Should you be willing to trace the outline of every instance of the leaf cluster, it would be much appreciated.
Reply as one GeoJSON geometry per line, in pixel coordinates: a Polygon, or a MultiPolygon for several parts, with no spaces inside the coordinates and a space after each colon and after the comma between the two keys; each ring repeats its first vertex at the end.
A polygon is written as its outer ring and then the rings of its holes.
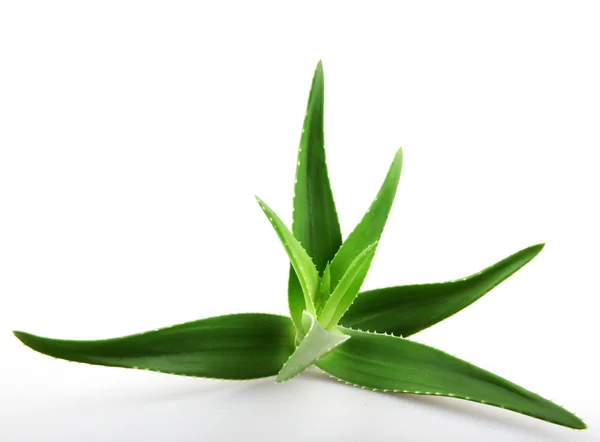
{"type": "Polygon", "coordinates": [[[299,148],[294,191],[292,229],[288,229],[277,214],[261,199],[257,200],[287,253],[290,263],[288,298],[290,317],[260,313],[236,314],[209,318],[120,338],[86,341],[50,339],[15,330],[14,335],[33,350],[58,358],[91,364],[149,370],[178,375],[228,379],[252,379],[274,375],[279,383],[291,379],[312,365],[346,383],[371,389],[404,393],[454,397],[500,407],[570,428],[583,429],[586,425],[578,417],[550,401],[489,372],[434,348],[411,341],[408,337],[451,316],[474,302],[533,259],[543,249],[543,243],[528,247],[466,278],[440,283],[390,287],[360,292],[373,259],[395,197],[402,167],[402,149],[397,151],[377,195],[359,223],[343,242],[326,166],[323,123],[324,82],[322,65],[319,61],[313,77],[299,148]]]}

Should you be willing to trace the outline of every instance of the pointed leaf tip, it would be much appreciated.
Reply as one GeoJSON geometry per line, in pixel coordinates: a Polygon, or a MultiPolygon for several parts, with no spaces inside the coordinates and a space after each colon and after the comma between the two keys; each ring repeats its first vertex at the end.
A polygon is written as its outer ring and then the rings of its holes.
{"type": "Polygon", "coordinates": [[[26,333],[21,331],[13,330],[12,332],[15,337],[24,344],[25,344],[24,339],[26,339],[27,335],[26,333]]]}
{"type": "MultiPolygon", "coordinates": [[[[329,180],[325,153],[324,130],[324,78],[321,59],[314,71],[304,119],[298,153],[294,190],[292,220],[292,233],[312,259],[320,276],[326,266],[334,257],[342,243],[342,237],[334,200],[329,180]]],[[[300,327],[302,312],[305,308],[302,291],[295,271],[292,267],[289,272],[288,293],[288,301],[290,313],[296,325],[300,327]]]]}
{"type": "Polygon", "coordinates": [[[402,149],[398,149],[378,193],[365,214],[359,223],[341,246],[331,263],[332,291],[337,283],[358,254],[375,241],[379,240],[384,228],[395,197],[401,173],[402,165],[402,149]]]}
{"type": "Polygon", "coordinates": [[[574,429],[585,429],[585,423],[572,413],[544,398],[492,373],[431,347],[402,338],[362,332],[341,327],[341,332],[350,336],[348,341],[321,358],[316,364],[319,368],[335,378],[360,387],[378,390],[389,390],[397,392],[453,397],[499,407],[574,429]]]}
{"type": "Polygon", "coordinates": [[[528,256],[529,256],[529,261],[539,254],[543,249],[545,247],[545,243],[540,243],[527,247],[523,249],[519,252],[518,253],[528,256]]]}
{"type": "MultiPolygon", "coordinates": [[[[290,260],[293,269],[296,275],[301,290],[298,294],[305,298],[303,303],[301,298],[297,300],[300,307],[305,308],[311,313],[315,314],[313,299],[319,287],[319,274],[311,257],[296,238],[279,217],[268,205],[261,200],[257,199],[262,209],[279,238],[290,260]]],[[[301,330],[301,316],[291,311],[293,321],[299,330],[301,330]]]]}
{"type": "Polygon", "coordinates": [[[454,314],[476,301],[529,262],[542,250],[544,244],[537,244],[523,249],[469,277],[440,283],[398,286],[362,292],[342,319],[341,324],[347,327],[392,333],[406,337],[437,323],[454,314]]]}
{"type": "Polygon", "coordinates": [[[47,338],[19,331],[12,331],[16,338],[33,350],[46,355],[65,360],[97,365],[148,370],[177,375],[226,379],[250,379],[276,375],[295,349],[294,343],[295,329],[289,317],[258,313],[217,316],[132,335],[101,340],[70,340],[47,338]]]}

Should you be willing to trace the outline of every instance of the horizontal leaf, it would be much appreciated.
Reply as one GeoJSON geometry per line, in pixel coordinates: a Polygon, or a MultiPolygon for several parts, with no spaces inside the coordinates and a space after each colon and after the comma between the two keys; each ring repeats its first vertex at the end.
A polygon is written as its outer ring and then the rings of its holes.
{"type": "Polygon", "coordinates": [[[349,339],[349,336],[336,332],[330,332],[321,327],[314,317],[304,310],[303,315],[303,328],[308,331],[294,352],[281,369],[276,379],[277,382],[284,382],[294,377],[309,367],[320,358],[329,352],[338,345],[349,339]]]}
{"type": "Polygon", "coordinates": [[[406,337],[439,322],[465,308],[491,290],[534,258],[542,249],[545,244],[539,244],[524,249],[469,277],[464,279],[441,283],[399,286],[361,292],[339,323],[352,328],[393,334],[406,337]]]}
{"type": "MultiPolygon", "coordinates": [[[[328,176],[324,144],[324,79],[322,63],[319,62],[314,73],[304,120],[298,155],[293,203],[292,233],[312,258],[319,273],[323,272],[327,262],[331,261],[342,243],[341,231],[328,176]]],[[[291,315],[295,323],[300,324],[305,305],[302,290],[295,271],[291,265],[288,287],[288,301],[291,315]]]]}
{"type": "Polygon", "coordinates": [[[250,379],[276,375],[294,350],[295,328],[288,317],[258,313],[219,316],[186,323],[138,334],[113,339],[84,341],[52,339],[17,331],[13,333],[25,345],[41,353],[62,359],[96,365],[141,369],[179,375],[227,379],[250,379]]]}
{"type": "Polygon", "coordinates": [[[368,333],[344,328],[339,329],[344,333],[350,335],[350,339],[319,360],[316,365],[329,374],[345,382],[372,389],[409,393],[454,397],[500,407],[571,428],[582,429],[586,427],[581,419],[550,401],[539,396],[500,377],[436,349],[398,337],[368,333]]]}
{"type": "Polygon", "coordinates": [[[356,296],[365,277],[376,248],[377,242],[370,245],[357,256],[348,268],[346,272],[329,298],[319,316],[319,321],[324,327],[328,329],[332,326],[336,325],[339,319],[352,303],[356,296]],[[359,280],[359,284],[355,283],[359,280]]]}
{"type": "MultiPolygon", "coordinates": [[[[312,315],[316,314],[313,301],[319,286],[320,280],[319,275],[311,258],[304,249],[292,233],[270,207],[259,198],[255,197],[272,225],[287,253],[291,263],[298,277],[303,292],[305,307],[312,315]]],[[[298,329],[301,331],[300,324],[295,323],[298,329]]]]}
{"type": "Polygon", "coordinates": [[[399,149],[396,154],[383,183],[375,199],[366,213],[360,222],[344,242],[335,256],[331,263],[331,271],[332,289],[334,289],[355,258],[368,246],[379,240],[384,228],[394,200],[400,176],[402,165],[402,149],[399,149]]]}

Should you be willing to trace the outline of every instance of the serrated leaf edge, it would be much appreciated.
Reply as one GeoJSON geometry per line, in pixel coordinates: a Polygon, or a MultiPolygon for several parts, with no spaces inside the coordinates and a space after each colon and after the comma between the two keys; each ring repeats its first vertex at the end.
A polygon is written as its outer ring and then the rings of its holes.
{"type": "Polygon", "coordinates": [[[345,297],[347,290],[341,294],[336,305],[331,304],[333,308],[330,314],[328,308],[339,289],[339,285],[341,281],[348,277],[351,277],[347,289],[351,286],[365,266],[370,264],[369,260],[372,260],[376,250],[379,241],[376,241],[369,245],[359,254],[355,258],[349,266],[343,276],[337,283],[335,288],[327,300],[320,315],[324,327],[328,328],[337,324],[352,304],[358,295],[358,293],[355,294],[349,305],[337,319],[338,309],[341,302],[345,297]],[[328,313],[326,317],[323,317],[324,313],[328,313]],[[353,270],[353,274],[349,273],[353,270]]]}
{"type": "MultiPolygon", "coordinates": [[[[444,393],[433,391],[406,390],[394,389],[382,389],[367,387],[362,385],[347,381],[339,377],[332,375],[326,371],[315,365],[319,371],[336,380],[347,385],[358,388],[377,392],[396,393],[446,397],[460,399],[495,407],[507,410],[547,422],[549,422],[566,428],[570,428],[558,422],[540,417],[517,409],[499,404],[493,404],[487,401],[475,399],[468,396],[457,395],[452,393],[444,393]]],[[[374,335],[389,336],[398,339],[410,340],[406,338],[387,333],[372,332],[354,328],[338,326],[339,329],[348,329],[374,335]]],[[[583,419],[576,415],[576,414],[550,399],[543,397],[547,400],[559,406],[576,417],[581,420],[584,426],[582,429],[588,428],[583,419]]],[[[455,358],[459,357],[445,351],[443,352],[455,358]]],[[[410,341],[418,343],[423,345],[427,345],[411,339],[410,341]]],[[[473,365],[469,360],[460,359],[470,364],[473,365]]],[[[532,391],[532,393],[542,397],[541,395],[532,391]]]]}
{"type": "MultiPolygon", "coordinates": [[[[279,374],[278,374],[276,379],[276,383],[282,383],[287,381],[291,379],[300,374],[311,366],[315,364],[319,359],[327,354],[337,347],[345,342],[352,337],[346,335],[337,329],[335,330],[339,332],[335,334],[341,335],[346,338],[335,343],[330,347],[316,360],[312,363],[301,369],[301,371],[290,377],[281,378],[281,379],[278,378],[279,374]]],[[[306,333],[304,340],[315,328],[316,327],[320,327],[318,320],[312,315],[310,315],[312,321],[310,329],[306,333]]],[[[293,352],[282,366],[281,371],[286,366],[293,356],[294,356],[295,352],[293,352]]],[[[304,341],[303,339],[298,345],[296,349],[300,348],[300,347],[304,341]]],[[[333,334],[331,331],[325,331],[328,333],[333,334]]]]}
{"type": "MultiPolygon", "coordinates": [[[[226,378],[197,376],[158,370],[154,370],[132,366],[133,367],[123,367],[103,365],[102,369],[111,369],[134,370],[152,372],[150,373],[164,374],[188,378],[207,379],[222,381],[244,382],[245,381],[272,378],[277,377],[274,375],[264,376],[244,379],[226,378]]],[[[127,337],[133,337],[142,336],[146,334],[169,329],[197,321],[236,315],[267,315],[281,318],[282,317],[289,319],[289,317],[280,314],[257,312],[244,312],[240,313],[236,313],[219,315],[210,317],[185,321],[167,326],[154,329],[146,330],[142,332],[109,338],[101,340],[116,339],[127,337]]],[[[76,361],[71,361],[66,359],[58,358],[34,350],[25,344],[15,335],[20,344],[37,354],[45,358],[49,357],[55,360],[71,364],[77,364],[90,367],[93,367],[97,365],[76,361]]],[[[20,330],[15,330],[11,333],[21,333],[32,334],[20,330]]],[[[51,338],[54,339],[63,339],[61,338],[51,338]]]]}
{"type": "MultiPolygon", "coordinates": [[[[467,396],[461,396],[450,393],[446,394],[438,392],[401,390],[393,389],[380,389],[367,387],[347,381],[341,378],[335,376],[316,366],[318,370],[327,376],[345,385],[365,390],[376,392],[410,394],[429,396],[449,397],[450,398],[465,400],[472,402],[495,407],[511,411],[523,415],[547,422],[555,424],[565,428],[570,428],[574,430],[579,430],[576,428],[566,427],[565,425],[551,420],[545,419],[535,415],[501,405],[492,404],[484,400],[477,400],[467,396]]],[[[557,403],[548,399],[552,402],[561,407],[579,419],[584,423],[584,427],[580,429],[587,429],[587,426],[581,417],[557,403]]]]}

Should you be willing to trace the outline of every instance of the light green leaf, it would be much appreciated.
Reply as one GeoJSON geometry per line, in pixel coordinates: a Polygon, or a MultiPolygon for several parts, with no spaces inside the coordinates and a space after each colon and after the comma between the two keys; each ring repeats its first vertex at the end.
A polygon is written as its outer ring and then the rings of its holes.
{"type": "MultiPolygon", "coordinates": [[[[313,262],[311,258],[304,249],[292,233],[270,207],[259,198],[256,198],[260,206],[271,223],[287,253],[291,263],[298,277],[303,294],[304,300],[304,306],[312,315],[316,314],[313,301],[319,286],[320,278],[313,262]]],[[[295,322],[296,327],[302,331],[301,325],[295,322]]]]}
{"type": "Polygon", "coordinates": [[[331,280],[330,267],[328,263],[322,275],[318,293],[318,297],[315,302],[315,306],[317,313],[317,318],[330,295],[331,285],[331,280]]]}
{"type": "Polygon", "coordinates": [[[327,329],[337,324],[338,320],[342,317],[355,298],[365,277],[376,248],[377,241],[363,250],[353,261],[329,298],[319,316],[319,322],[327,329]]]}
{"type": "Polygon", "coordinates": [[[581,419],[557,405],[519,386],[491,373],[436,349],[398,337],[372,334],[344,328],[339,329],[351,337],[348,341],[320,359],[316,365],[329,374],[343,381],[371,389],[430,395],[448,396],[500,407],[570,428],[581,429],[587,428],[581,419]]]}
{"type": "MultiPolygon", "coordinates": [[[[349,236],[344,242],[331,263],[331,269],[332,289],[334,289],[354,259],[367,247],[380,239],[382,233],[394,200],[399,180],[402,167],[402,149],[399,149],[396,154],[383,183],[375,199],[372,203],[369,209],[360,222],[349,236]]],[[[357,287],[353,287],[358,291],[362,282],[361,280],[357,287]]],[[[367,272],[369,264],[366,269],[367,272]]]]}
{"type": "Polygon", "coordinates": [[[349,339],[349,336],[340,333],[336,331],[330,332],[321,327],[315,317],[304,310],[303,315],[303,328],[308,331],[294,352],[283,366],[277,376],[276,382],[284,382],[294,377],[312,365],[321,357],[329,352],[338,345],[349,339]]]}
{"type": "Polygon", "coordinates": [[[539,244],[524,249],[469,277],[463,279],[441,283],[400,286],[361,292],[340,321],[341,325],[352,328],[393,334],[406,337],[437,323],[461,310],[476,301],[526,264],[542,250],[544,244],[539,244]]]}
{"type": "MultiPolygon", "coordinates": [[[[320,61],[315,71],[307,105],[298,154],[294,191],[292,233],[312,258],[319,273],[323,272],[327,262],[331,261],[342,243],[341,231],[328,177],[324,143],[324,78],[322,64],[320,61]]],[[[302,289],[292,265],[290,271],[288,289],[288,301],[291,315],[297,326],[301,323],[303,311],[305,307],[302,289]]]]}
{"type": "Polygon", "coordinates": [[[46,338],[19,331],[13,333],[25,345],[41,353],[62,359],[96,365],[141,369],[177,375],[227,379],[250,379],[276,375],[282,366],[294,350],[295,328],[288,317],[258,313],[228,315],[209,318],[128,336],[103,340],[76,341],[46,338]]]}

